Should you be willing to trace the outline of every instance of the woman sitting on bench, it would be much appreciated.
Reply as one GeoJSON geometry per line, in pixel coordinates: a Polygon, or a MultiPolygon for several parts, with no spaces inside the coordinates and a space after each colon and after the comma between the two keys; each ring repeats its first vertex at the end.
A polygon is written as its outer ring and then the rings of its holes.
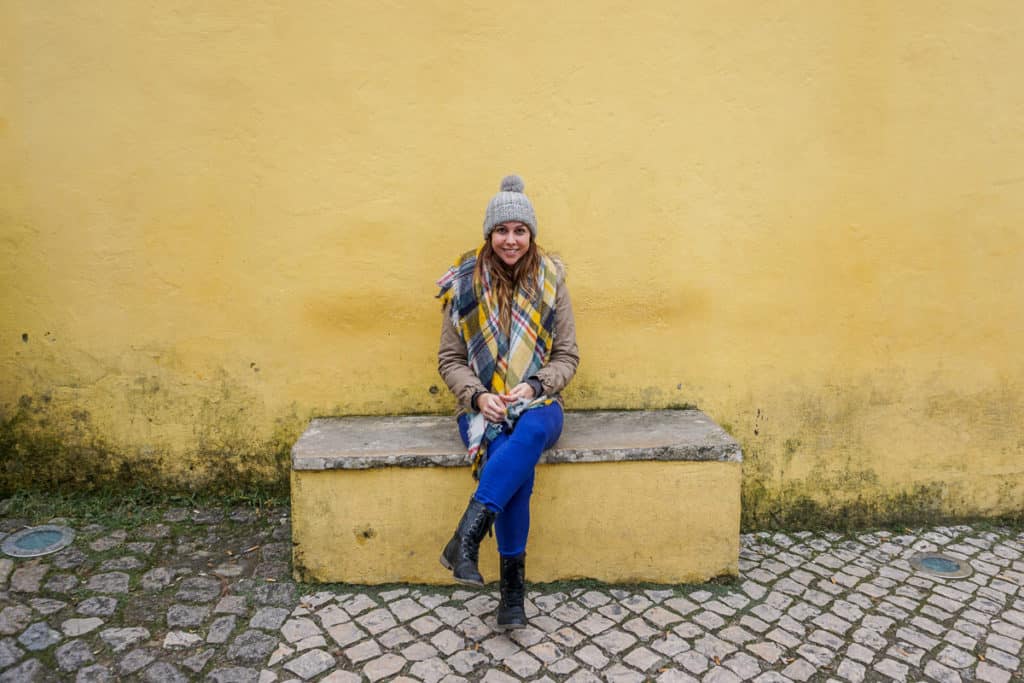
{"type": "Polygon", "coordinates": [[[519,176],[507,176],[488,205],[483,225],[483,245],[463,255],[438,282],[444,317],[438,358],[439,372],[459,403],[458,429],[472,459],[472,473],[479,481],[453,536],[441,554],[441,562],[459,583],[482,586],[484,581],[477,567],[480,542],[493,523],[496,531],[501,571],[497,625],[512,629],[525,627],[525,552],[529,527],[529,504],[534,482],[534,470],[541,454],[559,439],[564,418],[559,394],[574,375],[579,361],[573,314],[562,265],[536,245],[537,227],[534,211],[519,176]]]}

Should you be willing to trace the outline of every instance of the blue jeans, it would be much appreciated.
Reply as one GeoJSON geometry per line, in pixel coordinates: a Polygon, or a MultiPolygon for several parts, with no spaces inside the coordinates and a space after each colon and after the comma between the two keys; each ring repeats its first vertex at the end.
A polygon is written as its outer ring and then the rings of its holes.
{"type": "MultiPolygon", "coordinates": [[[[474,498],[497,514],[494,525],[497,537],[498,549],[501,556],[512,557],[525,552],[530,522],[529,503],[533,488],[535,467],[543,451],[553,446],[561,434],[563,423],[562,407],[556,402],[546,406],[532,409],[522,414],[511,432],[504,432],[495,438],[488,447],[489,457],[481,473],[474,498]]],[[[459,431],[464,443],[468,444],[467,430],[469,417],[461,415],[458,420],[459,431]]]]}

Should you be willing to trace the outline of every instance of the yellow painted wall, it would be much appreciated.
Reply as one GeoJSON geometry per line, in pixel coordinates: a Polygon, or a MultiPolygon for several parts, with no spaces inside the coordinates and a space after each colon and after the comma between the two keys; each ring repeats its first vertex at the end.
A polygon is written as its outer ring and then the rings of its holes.
{"type": "Polygon", "coordinates": [[[60,480],[70,453],[100,477],[195,482],[242,472],[256,479],[280,476],[280,458],[310,415],[450,411],[435,368],[438,316],[432,283],[459,252],[477,243],[484,206],[505,172],[521,173],[538,212],[541,242],[568,262],[584,362],[567,398],[572,408],[655,407],[693,402],[731,429],[745,449],[744,516],[751,526],[848,515],[883,518],[914,513],[997,514],[1024,509],[1024,69],[1024,5],[1018,2],[528,2],[501,8],[482,3],[243,2],[239,0],[51,3],[0,0],[0,405],[6,482],[60,480]]]}

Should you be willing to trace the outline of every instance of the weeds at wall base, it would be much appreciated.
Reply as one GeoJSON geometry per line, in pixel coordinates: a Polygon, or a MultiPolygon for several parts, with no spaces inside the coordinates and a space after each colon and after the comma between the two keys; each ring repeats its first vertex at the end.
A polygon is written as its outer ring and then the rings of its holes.
{"type": "Polygon", "coordinates": [[[132,498],[138,499],[147,495],[173,496],[225,496],[235,500],[251,496],[256,500],[287,496],[291,445],[297,436],[298,425],[282,424],[270,440],[230,444],[210,444],[185,457],[147,453],[125,453],[111,447],[92,434],[87,416],[64,419],[55,413],[45,396],[38,401],[24,395],[10,414],[0,413],[0,498],[31,491],[68,495],[86,492],[117,497],[126,491],[133,491],[132,498]]]}

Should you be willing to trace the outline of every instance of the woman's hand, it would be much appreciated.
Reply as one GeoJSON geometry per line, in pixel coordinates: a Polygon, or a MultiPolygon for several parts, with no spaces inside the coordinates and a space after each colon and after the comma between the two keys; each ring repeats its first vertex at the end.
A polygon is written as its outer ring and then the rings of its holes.
{"type": "Polygon", "coordinates": [[[517,385],[502,398],[507,404],[519,399],[525,399],[529,400],[535,398],[535,393],[533,387],[528,383],[524,382],[517,385]]]}
{"type": "Polygon", "coordinates": [[[505,402],[499,395],[491,393],[482,393],[477,398],[477,407],[487,421],[494,423],[500,423],[504,421],[506,413],[506,407],[505,402]]]}

